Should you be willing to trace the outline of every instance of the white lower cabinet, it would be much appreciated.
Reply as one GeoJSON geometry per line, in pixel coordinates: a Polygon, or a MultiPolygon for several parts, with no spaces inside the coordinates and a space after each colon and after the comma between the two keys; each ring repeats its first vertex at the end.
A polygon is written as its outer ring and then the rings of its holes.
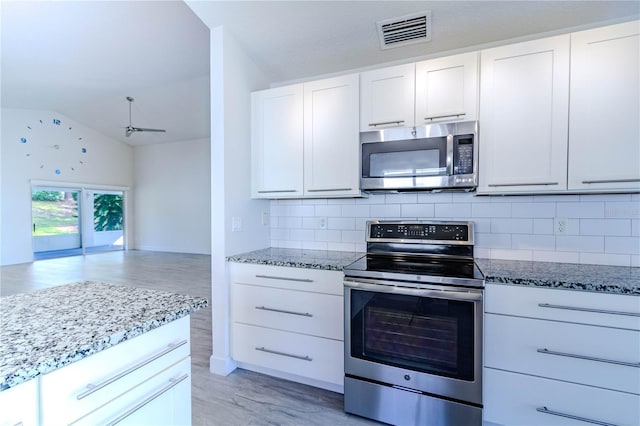
{"type": "Polygon", "coordinates": [[[34,426],[38,424],[38,397],[37,380],[31,380],[6,390],[0,393],[0,426],[12,426],[16,425],[27,426],[34,426]]]}
{"type": "Polygon", "coordinates": [[[109,425],[113,424],[132,425],[191,425],[190,320],[187,316],[49,373],[4,391],[0,393],[0,425],[109,425]]]}
{"type": "Polygon", "coordinates": [[[638,319],[640,312],[640,297],[492,284],[486,286],[483,388],[485,421],[505,425],[570,425],[588,422],[599,424],[640,425],[640,325],[638,319]]]}
{"type": "Polygon", "coordinates": [[[636,426],[640,420],[640,403],[637,395],[602,389],[594,387],[493,369],[485,369],[483,380],[485,384],[484,416],[487,421],[502,425],[552,426],[569,425],[586,425],[594,421],[606,424],[636,426]]]}
{"type": "Polygon", "coordinates": [[[341,272],[265,265],[230,263],[232,332],[231,339],[232,357],[243,368],[270,374],[340,392],[343,386],[344,366],[343,288],[341,272]]]}

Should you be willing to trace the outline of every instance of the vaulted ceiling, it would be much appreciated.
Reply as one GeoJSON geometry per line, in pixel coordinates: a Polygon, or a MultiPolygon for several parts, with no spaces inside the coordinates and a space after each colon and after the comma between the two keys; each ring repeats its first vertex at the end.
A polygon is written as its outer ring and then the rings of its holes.
{"type": "Polygon", "coordinates": [[[3,1],[1,5],[1,84],[2,107],[54,110],[115,139],[134,145],[190,140],[209,137],[209,27],[223,25],[274,83],[375,66],[381,63],[405,61],[409,58],[434,56],[439,53],[490,45],[503,40],[518,40],[537,34],[637,18],[640,13],[640,1],[262,1],[155,1],[3,1]],[[375,22],[425,10],[432,10],[432,42],[385,50],[380,49],[375,22]],[[164,127],[168,133],[139,133],[125,139],[123,131],[129,120],[126,96],[134,96],[132,119],[134,127],[164,127]]]}

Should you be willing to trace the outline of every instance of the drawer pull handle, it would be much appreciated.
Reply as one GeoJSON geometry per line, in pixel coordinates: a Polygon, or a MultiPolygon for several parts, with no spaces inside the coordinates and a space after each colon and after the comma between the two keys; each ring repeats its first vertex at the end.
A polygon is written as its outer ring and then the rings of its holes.
{"type": "Polygon", "coordinates": [[[617,311],[588,308],[559,305],[555,305],[546,303],[539,303],[538,305],[539,307],[548,308],[559,309],[572,310],[586,312],[599,313],[616,315],[633,316],[640,317],[640,313],[630,312],[617,311]]]}
{"type": "Polygon", "coordinates": [[[430,120],[440,119],[452,117],[461,117],[466,115],[466,113],[462,112],[458,113],[456,113],[445,115],[433,116],[429,116],[424,118],[425,121],[430,120]]]}
{"type": "Polygon", "coordinates": [[[309,317],[313,317],[313,315],[309,313],[305,313],[293,311],[283,310],[274,308],[270,308],[263,306],[256,306],[255,309],[274,312],[288,314],[302,316],[309,317]]]}
{"type": "Polygon", "coordinates": [[[598,180],[587,180],[581,182],[584,184],[588,184],[609,183],[627,183],[640,182],[640,179],[635,178],[632,178],[628,179],[620,179],[598,180]]]}
{"type": "Polygon", "coordinates": [[[537,349],[537,352],[544,354],[554,355],[574,358],[592,361],[607,363],[626,366],[640,368],[640,363],[612,360],[608,359],[568,353],[553,351],[544,348],[542,349],[537,349]]]}
{"type": "Polygon", "coordinates": [[[136,405],[107,424],[107,426],[112,426],[120,422],[146,405],[154,400],[174,387],[189,377],[187,373],[177,378],[173,378],[169,379],[169,383],[164,386],[151,395],[147,398],[136,405]]]}
{"type": "Polygon", "coordinates": [[[536,411],[546,414],[548,414],[567,418],[580,421],[594,424],[604,426],[616,426],[615,424],[594,420],[561,412],[550,410],[546,407],[537,407],[536,411]]]}
{"type": "Polygon", "coordinates": [[[560,183],[558,182],[532,182],[528,183],[514,183],[494,184],[490,184],[487,186],[492,187],[506,187],[525,186],[536,186],[538,185],[543,186],[541,185],[548,186],[557,185],[560,183]]]}
{"type": "Polygon", "coordinates": [[[313,361],[311,360],[313,359],[308,356],[303,356],[281,352],[273,350],[267,349],[264,347],[256,347],[255,350],[272,354],[274,354],[288,357],[302,360],[307,361],[313,361]]]}
{"type": "Polygon", "coordinates": [[[77,395],[77,400],[80,400],[107,386],[112,383],[134,371],[148,364],[174,350],[188,343],[186,339],[178,342],[169,344],[166,348],[154,354],[117,374],[96,384],[89,383],[86,387],[87,389],[83,392],[77,395]]]}
{"type": "Polygon", "coordinates": [[[373,123],[369,123],[368,126],[372,126],[372,127],[384,125],[394,124],[399,125],[405,122],[403,121],[405,120],[395,120],[397,121],[379,122],[373,123]]]}
{"type": "Polygon", "coordinates": [[[271,279],[278,280],[282,280],[300,282],[310,283],[314,281],[313,280],[309,279],[304,279],[285,277],[274,276],[264,275],[256,275],[256,278],[271,279]]]}

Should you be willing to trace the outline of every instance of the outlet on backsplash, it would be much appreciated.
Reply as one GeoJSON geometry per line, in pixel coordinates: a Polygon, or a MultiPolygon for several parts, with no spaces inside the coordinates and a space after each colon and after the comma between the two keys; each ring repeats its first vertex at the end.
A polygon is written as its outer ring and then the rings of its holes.
{"type": "Polygon", "coordinates": [[[317,219],[316,217],[317,223],[317,227],[320,229],[326,229],[327,227],[327,218],[325,217],[318,217],[317,219]]]}
{"type": "Polygon", "coordinates": [[[568,219],[566,218],[555,218],[554,221],[554,231],[555,235],[567,235],[568,225],[568,219]]]}

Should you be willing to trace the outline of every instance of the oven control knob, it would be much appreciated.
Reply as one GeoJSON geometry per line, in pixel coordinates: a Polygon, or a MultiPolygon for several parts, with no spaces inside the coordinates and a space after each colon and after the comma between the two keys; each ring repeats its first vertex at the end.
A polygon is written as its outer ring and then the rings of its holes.
{"type": "Polygon", "coordinates": [[[411,379],[410,375],[406,374],[405,376],[404,374],[404,378],[407,382],[408,381],[411,379]]]}

